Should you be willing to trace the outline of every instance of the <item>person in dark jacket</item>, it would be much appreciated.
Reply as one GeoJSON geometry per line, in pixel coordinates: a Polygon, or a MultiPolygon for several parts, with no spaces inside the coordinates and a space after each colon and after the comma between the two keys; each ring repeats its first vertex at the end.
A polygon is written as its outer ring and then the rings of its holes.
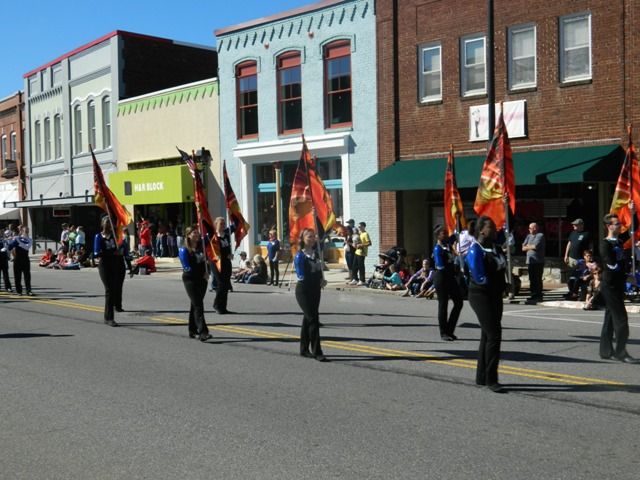
{"type": "Polygon", "coordinates": [[[433,253],[435,267],[434,284],[438,301],[438,320],[441,339],[447,341],[452,341],[457,339],[454,333],[463,304],[462,292],[456,279],[455,264],[455,256],[449,244],[446,230],[441,226],[437,226],[434,231],[437,242],[434,248],[433,253]],[[453,307],[447,320],[448,306],[448,302],[450,298],[453,302],[453,307]]]}
{"type": "Polygon", "coordinates": [[[215,230],[213,241],[217,242],[220,256],[220,272],[217,268],[213,268],[216,282],[216,295],[214,301],[213,308],[220,314],[227,314],[232,313],[227,308],[228,296],[228,292],[232,289],[231,282],[232,264],[231,260],[232,256],[231,245],[231,234],[235,232],[235,225],[231,224],[227,229],[225,219],[221,217],[217,217],[214,221],[214,226],[215,230]]]}
{"type": "Polygon", "coordinates": [[[319,361],[324,362],[328,361],[324,355],[321,348],[319,313],[319,307],[321,296],[321,290],[326,284],[322,273],[323,265],[317,247],[317,235],[312,229],[304,229],[301,233],[299,240],[299,250],[294,259],[294,263],[297,279],[295,294],[297,302],[303,312],[303,319],[300,338],[300,355],[306,357],[312,357],[319,361]]]}
{"type": "Polygon", "coordinates": [[[621,224],[618,216],[614,214],[606,214],[603,219],[607,235],[600,243],[599,251],[602,259],[603,271],[600,292],[605,302],[605,313],[600,342],[600,357],[604,359],[612,359],[626,363],[638,363],[638,360],[630,356],[626,349],[629,333],[628,315],[624,305],[624,296],[626,276],[625,265],[623,254],[623,242],[628,236],[627,232],[620,239],[621,224]],[[615,347],[613,345],[613,337],[615,331],[615,347]]]}
{"type": "Polygon", "coordinates": [[[18,235],[11,240],[8,245],[7,250],[14,252],[14,277],[16,292],[19,296],[23,294],[22,283],[22,277],[24,276],[25,287],[27,295],[32,296],[30,265],[29,252],[32,245],[32,240],[29,236],[29,228],[26,226],[22,226],[18,235]]]}
{"type": "Polygon", "coordinates": [[[105,289],[104,323],[110,326],[114,327],[118,326],[114,318],[114,311],[122,312],[122,295],[123,285],[129,254],[125,241],[118,247],[117,240],[113,232],[112,224],[108,216],[104,216],[101,222],[101,232],[96,234],[94,238],[94,248],[93,257],[100,259],[98,269],[100,277],[105,289]]]}
{"type": "Polygon", "coordinates": [[[4,283],[6,292],[13,293],[11,282],[9,276],[9,250],[8,248],[10,241],[9,239],[5,239],[2,232],[0,230],[0,277],[4,277],[4,283]]]}
{"type": "Polygon", "coordinates": [[[496,227],[493,221],[489,217],[483,216],[477,220],[475,234],[476,241],[470,246],[465,260],[468,266],[470,275],[469,292],[469,303],[476,314],[481,328],[481,335],[476,376],[476,384],[485,385],[494,392],[503,392],[503,387],[498,381],[498,365],[500,357],[501,337],[502,333],[501,324],[503,309],[503,294],[506,282],[505,280],[506,262],[502,249],[495,245],[496,227]]]}
{"type": "Polygon", "coordinates": [[[197,338],[203,342],[211,338],[204,316],[204,305],[203,301],[206,293],[208,276],[206,265],[207,264],[203,247],[200,233],[196,226],[185,228],[185,246],[180,248],[178,254],[183,270],[182,278],[184,286],[191,303],[189,315],[188,332],[190,338],[197,338]]]}

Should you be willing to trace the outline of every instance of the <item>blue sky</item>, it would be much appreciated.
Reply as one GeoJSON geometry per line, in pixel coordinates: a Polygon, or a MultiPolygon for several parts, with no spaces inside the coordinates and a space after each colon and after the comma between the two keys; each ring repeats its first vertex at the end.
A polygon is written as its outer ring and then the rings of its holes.
{"type": "Polygon", "coordinates": [[[57,57],[114,30],[124,30],[210,46],[216,45],[213,30],[313,3],[318,0],[101,0],[32,0],[27,2],[16,0],[0,0],[2,8],[4,39],[20,39],[14,44],[5,44],[0,63],[0,99],[23,89],[23,75],[57,57]]]}

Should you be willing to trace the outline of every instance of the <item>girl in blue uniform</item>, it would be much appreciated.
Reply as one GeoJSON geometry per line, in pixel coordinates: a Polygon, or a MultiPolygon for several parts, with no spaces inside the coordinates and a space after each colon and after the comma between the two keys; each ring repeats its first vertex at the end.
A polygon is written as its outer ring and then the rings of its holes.
{"type": "Polygon", "coordinates": [[[454,333],[463,304],[462,292],[460,290],[459,285],[455,277],[455,256],[448,242],[447,233],[443,226],[438,226],[434,231],[437,241],[433,251],[435,270],[433,283],[436,291],[438,302],[438,320],[441,339],[447,341],[452,341],[457,339],[454,333]],[[453,302],[453,307],[447,320],[448,306],[448,302],[450,298],[453,302]]]}
{"type": "Polygon", "coordinates": [[[317,361],[328,362],[321,349],[319,313],[319,307],[321,295],[321,289],[327,284],[323,277],[321,258],[316,248],[317,240],[316,233],[310,229],[304,229],[301,233],[299,241],[299,250],[294,259],[294,264],[298,280],[295,292],[296,299],[304,314],[300,338],[300,355],[306,357],[314,357],[317,361]]]}
{"type": "Polygon", "coordinates": [[[208,277],[206,269],[206,261],[205,254],[203,250],[201,236],[199,230],[194,226],[185,228],[185,246],[179,249],[179,258],[181,262],[183,270],[182,280],[186,291],[191,303],[189,315],[188,331],[190,338],[197,338],[203,342],[211,338],[204,316],[204,304],[203,302],[207,287],[207,281],[208,277]]]}
{"type": "Polygon", "coordinates": [[[505,289],[505,283],[506,260],[501,248],[495,245],[496,227],[493,221],[489,217],[483,216],[477,220],[475,234],[475,241],[470,248],[465,260],[469,268],[470,277],[469,292],[469,303],[476,314],[481,328],[481,334],[476,377],[476,384],[485,385],[495,392],[503,392],[503,387],[498,381],[498,365],[500,356],[501,334],[501,321],[503,310],[503,293],[505,289]]]}

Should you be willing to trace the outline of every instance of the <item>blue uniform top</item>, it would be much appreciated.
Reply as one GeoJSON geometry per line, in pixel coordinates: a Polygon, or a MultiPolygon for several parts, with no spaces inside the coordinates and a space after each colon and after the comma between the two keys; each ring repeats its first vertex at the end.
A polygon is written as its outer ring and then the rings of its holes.
{"type": "Polygon", "coordinates": [[[268,257],[269,261],[273,261],[275,258],[280,249],[280,243],[278,239],[274,239],[273,241],[270,240],[267,245],[267,247],[268,257]]]}
{"type": "Polygon", "coordinates": [[[203,277],[206,271],[205,256],[202,251],[198,250],[191,252],[185,247],[181,247],[179,250],[179,257],[184,273],[189,274],[195,277],[203,277]]]}
{"type": "Polygon", "coordinates": [[[128,259],[129,257],[128,243],[123,241],[120,247],[117,246],[115,237],[111,234],[107,237],[103,237],[102,233],[97,233],[94,237],[94,243],[93,254],[94,258],[104,257],[110,255],[121,255],[128,259]]]}
{"type": "Polygon", "coordinates": [[[297,276],[299,282],[316,282],[320,283],[322,279],[322,264],[316,252],[311,256],[306,255],[303,251],[298,251],[294,259],[294,264],[297,276]]]}
{"type": "Polygon", "coordinates": [[[433,250],[434,263],[436,270],[453,270],[453,255],[451,251],[448,247],[444,247],[437,242],[433,250]]]}
{"type": "Polygon", "coordinates": [[[478,285],[487,285],[495,283],[499,280],[501,285],[504,281],[504,270],[506,266],[506,261],[501,251],[495,247],[486,248],[475,242],[470,248],[465,260],[468,266],[472,282],[478,285]]]}

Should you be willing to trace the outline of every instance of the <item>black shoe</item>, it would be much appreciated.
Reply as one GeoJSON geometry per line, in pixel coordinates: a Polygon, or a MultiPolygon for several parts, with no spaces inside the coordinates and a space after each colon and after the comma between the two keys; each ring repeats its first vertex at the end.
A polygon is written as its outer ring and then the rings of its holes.
{"type": "Polygon", "coordinates": [[[109,326],[113,327],[117,327],[119,325],[113,320],[105,320],[104,323],[109,326]]]}
{"type": "Polygon", "coordinates": [[[113,309],[117,312],[124,312],[124,309],[121,307],[117,307],[113,309]]]}
{"type": "Polygon", "coordinates": [[[477,380],[475,381],[476,385],[482,386],[486,386],[486,382],[484,381],[477,380]]]}
{"type": "Polygon", "coordinates": [[[23,296],[23,293],[20,291],[15,293],[19,296],[23,296]]]}
{"type": "Polygon", "coordinates": [[[329,362],[329,360],[321,353],[322,354],[315,355],[315,359],[320,362],[327,363],[325,362],[329,362]]]}
{"type": "Polygon", "coordinates": [[[300,352],[300,356],[307,358],[313,358],[313,356],[309,350],[305,350],[300,352]]]}
{"type": "Polygon", "coordinates": [[[452,334],[448,335],[452,338],[451,339],[455,341],[456,340],[458,340],[458,337],[456,335],[452,334]]]}
{"type": "Polygon", "coordinates": [[[33,292],[29,290],[28,292],[27,290],[27,295],[30,296],[35,296],[33,292]]]}
{"type": "Polygon", "coordinates": [[[213,337],[208,333],[204,334],[199,335],[199,339],[201,342],[205,342],[213,337]]]}
{"type": "Polygon", "coordinates": [[[613,355],[606,356],[600,355],[600,358],[604,360],[609,360],[614,359],[613,355]]]}
{"type": "Polygon", "coordinates": [[[624,356],[618,357],[614,357],[614,359],[618,361],[623,363],[634,364],[640,364],[640,360],[632,357],[630,355],[626,354],[624,356]]]}
{"type": "Polygon", "coordinates": [[[527,300],[526,298],[525,304],[530,305],[536,305],[538,302],[539,301],[533,298],[528,298],[527,300]]]}
{"type": "Polygon", "coordinates": [[[495,393],[506,393],[506,391],[504,387],[500,383],[496,383],[494,384],[488,385],[488,389],[495,393]]]}
{"type": "Polygon", "coordinates": [[[441,335],[441,339],[444,341],[452,341],[454,340],[451,336],[444,334],[445,335],[441,335]]]}
{"type": "Polygon", "coordinates": [[[196,338],[196,334],[195,333],[191,333],[191,331],[188,335],[190,339],[194,339],[196,338]]]}

